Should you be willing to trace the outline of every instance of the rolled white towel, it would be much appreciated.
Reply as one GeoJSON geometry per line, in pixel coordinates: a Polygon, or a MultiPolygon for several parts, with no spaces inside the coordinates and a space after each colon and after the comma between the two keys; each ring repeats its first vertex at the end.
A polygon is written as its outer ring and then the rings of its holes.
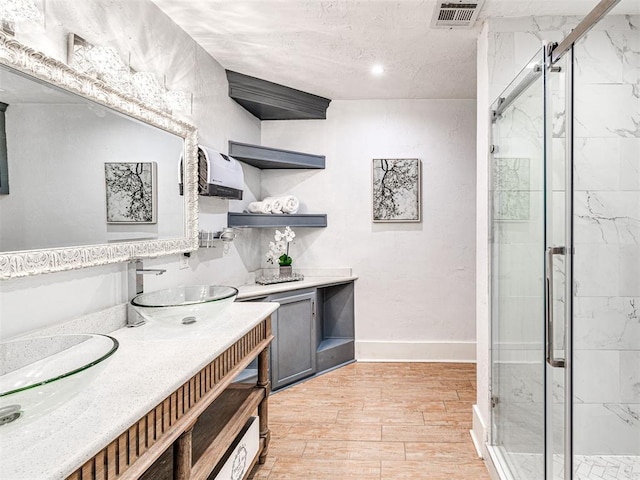
{"type": "Polygon", "coordinates": [[[282,214],[283,212],[283,203],[282,198],[275,198],[272,203],[271,208],[271,213],[276,214],[282,214]]]}
{"type": "Polygon", "coordinates": [[[271,204],[267,204],[264,202],[251,202],[247,207],[247,209],[249,213],[261,214],[266,214],[271,213],[271,204]]]}
{"type": "Polygon", "coordinates": [[[267,197],[262,200],[264,212],[265,213],[272,213],[272,209],[273,203],[275,199],[274,197],[267,197]]]}
{"type": "Polygon", "coordinates": [[[298,212],[299,208],[299,202],[296,197],[292,195],[288,195],[280,198],[282,201],[282,209],[283,213],[290,214],[294,214],[298,212]]]}

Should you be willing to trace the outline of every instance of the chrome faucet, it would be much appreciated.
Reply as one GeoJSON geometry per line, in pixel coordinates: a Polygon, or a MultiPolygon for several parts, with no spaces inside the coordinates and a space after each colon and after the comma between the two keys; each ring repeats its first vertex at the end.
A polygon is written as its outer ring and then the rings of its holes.
{"type": "Polygon", "coordinates": [[[147,274],[161,275],[167,271],[164,269],[144,269],[142,260],[135,260],[130,262],[128,268],[128,286],[129,300],[133,299],[133,297],[144,292],[144,275],[147,274]]]}
{"type": "MultiPolygon", "coordinates": [[[[128,268],[128,298],[130,302],[135,296],[144,292],[144,275],[147,274],[161,275],[167,271],[164,269],[144,269],[142,260],[134,260],[129,263],[128,268]]],[[[132,327],[143,325],[146,321],[134,310],[129,302],[127,314],[127,326],[132,327]]]]}

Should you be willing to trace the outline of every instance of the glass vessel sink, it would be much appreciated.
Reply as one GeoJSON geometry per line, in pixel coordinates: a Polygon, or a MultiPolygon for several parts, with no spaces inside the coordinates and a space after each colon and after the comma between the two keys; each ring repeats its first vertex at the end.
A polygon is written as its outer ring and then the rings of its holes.
{"type": "Polygon", "coordinates": [[[80,392],[101,372],[108,360],[118,348],[118,341],[110,336],[95,334],[62,334],[60,335],[13,340],[0,343],[0,433],[13,425],[23,425],[27,420],[39,417],[51,411],[80,392]]]}
{"type": "Polygon", "coordinates": [[[152,292],[139,294],[132,299],[131,303],[135,310],[147,320],[157,320],[176,325],[182,324],[189,325],[213,320],[234,301],[238,293],[236,288],[228,286],[206,285],[197,285],[193,286],[180,286],[152,292]]]}

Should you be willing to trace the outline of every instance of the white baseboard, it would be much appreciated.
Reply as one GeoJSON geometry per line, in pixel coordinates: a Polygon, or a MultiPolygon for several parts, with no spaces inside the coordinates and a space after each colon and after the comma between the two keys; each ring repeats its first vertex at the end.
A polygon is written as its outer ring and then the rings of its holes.
{"type": "Polygon", "coordinates": [[[355,341],[355,356],[358,361],[387,362],[443,362],[476,363],[476,342],[414,342],[372,341],[355,341]]]}
{"type": "Polygon", "coordinates": [[[473,442],[479,457],[483,459],[488,471],[489,475],[492,480],[514,480],[512,476],[502,468],[497,458],[495,448],[489,445],[489,430],[486,423],[481,414],[480,410],[477,405],[473,405],[472,412],[472,430],[470,431],[473,442]]]}
{"type": "Polygon", "coordinates": [[[487,458],[487,452],[486,447],[488,440],[488,431],[477,404],[472,406],[472,430],[470,431],[473,442],[479,457],[484,459],[487,458]]]}

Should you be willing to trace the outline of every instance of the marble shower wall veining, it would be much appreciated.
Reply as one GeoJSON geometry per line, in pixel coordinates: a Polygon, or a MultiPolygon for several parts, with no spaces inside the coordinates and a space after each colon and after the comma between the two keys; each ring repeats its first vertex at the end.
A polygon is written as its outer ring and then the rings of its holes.
{"type": "Polygon", "coordinates": [[[575,118],[574,237],[575,252],[574,275],[574,350],[574,414],[576,453],[586,455],[640,455],[640,33],[640,16],[605,18],[605,24],[587,34],[585,38],[576,44],[574,68],[575,75],[574,114],[575,118]]]}
{"type": "MultiPolygon", "coordinates": [[[[597,25],[575,47],[574,236],[575,252],[574,275],[574,374],[575,453],[583,455],[640,455],[640,34],[640,16],[608,16],[597,25]]],[[[501,313],[525,315],[525,320],[506,322],[499,336],[501,400],[505,432],[521,432],[510,442],[516,451],[527,451],[527,432],[535,435],[540,418],[523,419],[519,411],[537,412],[537,406],[527,409],[526,402],[542,402],[539,351],[530,347],[540,340],[542,306],[526,294],[539,278],[519,278],[516,272],[526,270],[542,277],[542,258],[530,256],[529,248],[538,243],[536,223],[541,217],[540,200],[535,189],[529,188],[529,218],[519,222],[502,222],[494,232],[494,243],[499,242],[502,255],[499,274],[510,280],[500,292],[501,313]]],[[[489,83],[492,99],[497,97],[540,48],[543,40],[560,41],[581,19],[577,17],[530,17],[518,19],[494,19],[489,22],[489,83]]],[[[508,119],[510,132],[499,153],[512,158],[528,158],[528,179],[536,186],[541,138],[539,109],[530,102],[538,100],[532,94],[531,99],[518,99],[518,106],[508,119]]],[[[553,149],[562,157],[564,149],[563,131],[559,120],[554,131],[553,149]]],[[[553,170],[554,186],[563,182],[562,161],[553,170]]],[[[562,222],[554,220],[553,233],[562,231],[562,222]]],[[[558,388],[554,396],[559,400],[564,393],[558,388]]],[[[564,193],[557,191],[553,193],[559,199],[564,193]]]]}

